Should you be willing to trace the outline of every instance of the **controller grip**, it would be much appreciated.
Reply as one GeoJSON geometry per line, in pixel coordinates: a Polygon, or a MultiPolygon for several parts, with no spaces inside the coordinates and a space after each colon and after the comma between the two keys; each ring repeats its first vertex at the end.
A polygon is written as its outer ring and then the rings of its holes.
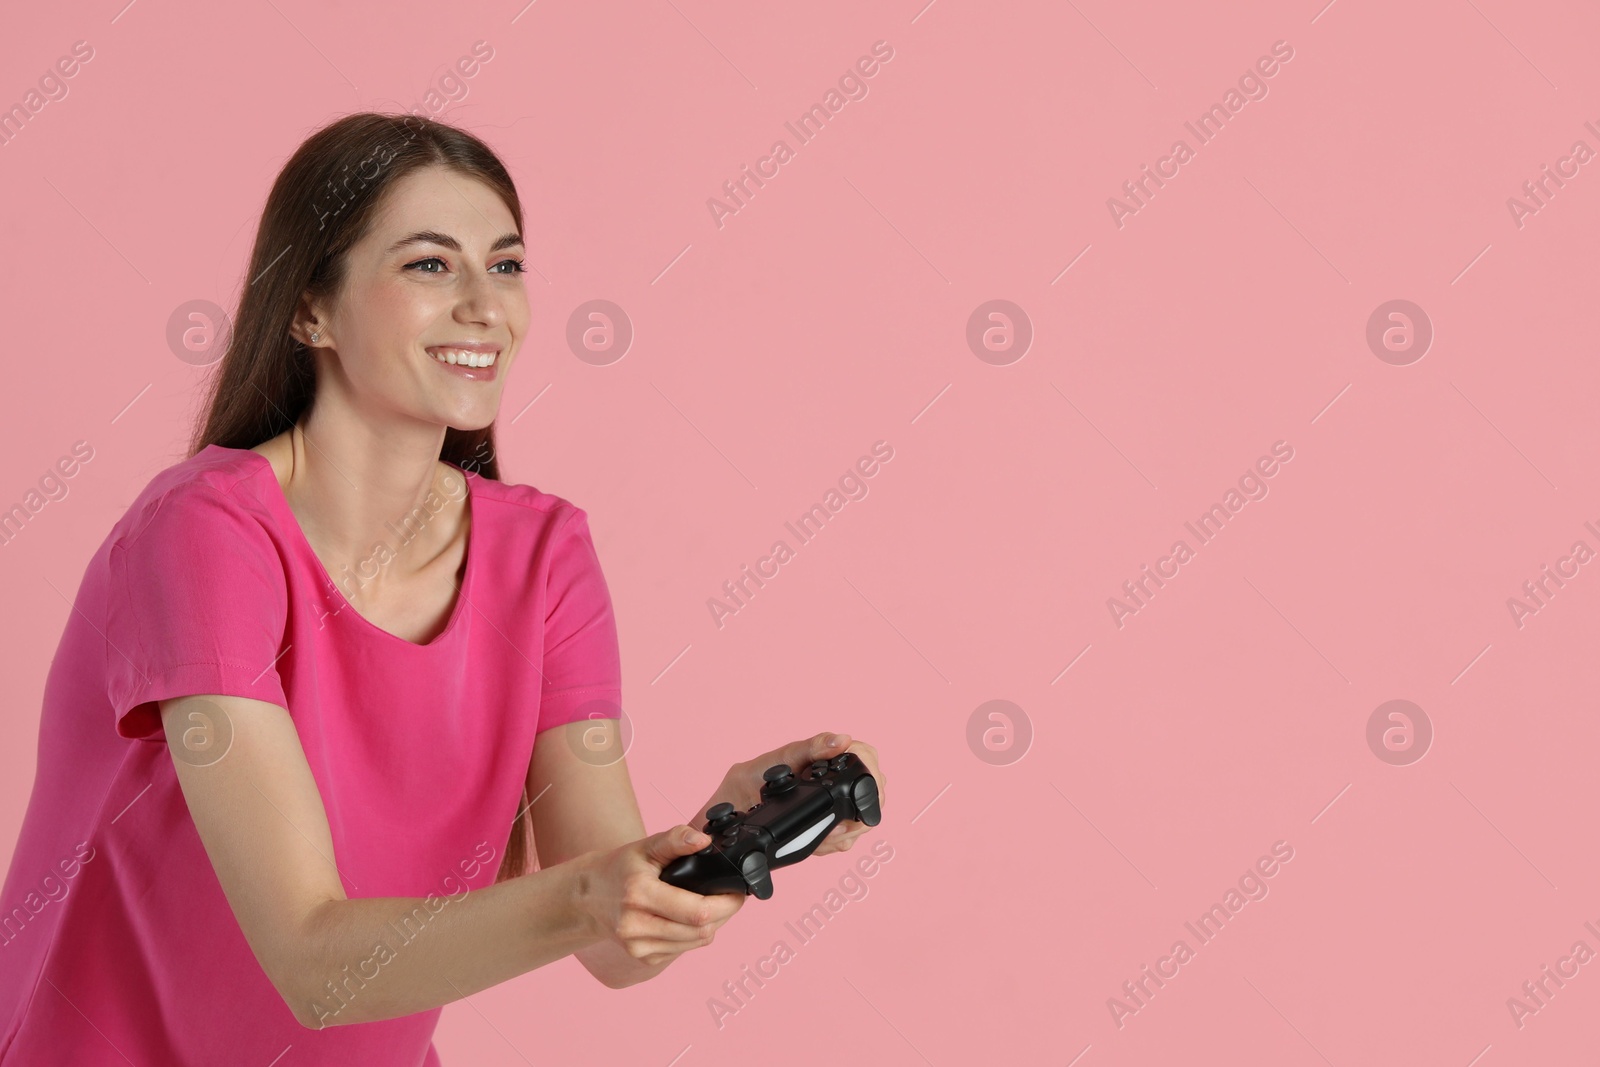
{"type": "Polygon", "coordinates": [[[857,820],[868,826],[877,826],[881,821],[881,813],[876,779],[870,774],[864,774],[852,785],[851,798],[857,812],[857,820]]]}
{"type": "MultiPolygon", "coordinates": [[[[717,876],[712,851],[709,846],[700,853],[678,857],[662,868],[661,880],[675,887],[705,894],[709,892],[708,886],[717,876]]],[[[719,865],[726,868],[725,862],[719,865]]]]}
{"type": "Polygon", "coordinates": [[[747,892],[762,900],[769,899],[773,894],[774,888],[767,857],[763,851],[752,851],[744,857],[741,873],[746,884],[747,892]]]}
{"type": "Polygon", "coordinates": [[[736,866],[730,857],[717,852],[709,846],[701,852],[676,858],[662,868],[660,878],[668,884],[704,895],[719,893],[742,893],[766,900],[773,895],[774,888],[767,855],[757,848],[746,852],[736,866]]]}

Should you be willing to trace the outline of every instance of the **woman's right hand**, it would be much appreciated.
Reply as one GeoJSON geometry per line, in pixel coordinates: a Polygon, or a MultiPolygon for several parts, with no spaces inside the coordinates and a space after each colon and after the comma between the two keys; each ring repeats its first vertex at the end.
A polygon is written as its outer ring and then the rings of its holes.
{"type": "Polygon", "coordinates": [[[598,938],[617,942],[629,956],[651,967],[669,962],[682,953],[712,943],[716,930],[744,905],[745,895],[724,893],[703,895],[668,884],[660,878],[661,869],[678,857],[696,852],[711,842],[708,836],[692,827],[681,825],[608,851],[590,853],[578,860],[584,865],[579,905],[598,938]]]}

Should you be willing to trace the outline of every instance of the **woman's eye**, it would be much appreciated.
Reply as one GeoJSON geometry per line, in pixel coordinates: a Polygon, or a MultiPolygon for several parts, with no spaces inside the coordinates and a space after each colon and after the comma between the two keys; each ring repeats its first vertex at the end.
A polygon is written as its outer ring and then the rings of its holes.
{"type": "MultiPolygon", "coordinates": [[[[418,268],[427,263],[438,263],[442,265],[443,261],[437,257],[430,257],[407,265],[407,269],[413,269],[418,268]]],[[[438,273],[435,271],[427,271],[425,270],[420,273],[438,273]]]]}
{"type": "Polygon", "coordinates": [[[526,269],[522,261],[513,259],[508,259],[496,265],[498,267],[511,266],[511,270],[499,272],[506,274],[525,273],[526,269]]]}

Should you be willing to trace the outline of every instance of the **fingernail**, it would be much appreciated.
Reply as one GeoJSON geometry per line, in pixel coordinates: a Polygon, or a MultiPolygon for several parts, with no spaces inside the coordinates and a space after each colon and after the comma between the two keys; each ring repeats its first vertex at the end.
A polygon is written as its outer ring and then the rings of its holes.
{"type": "Polygon", "coordinates": [[[826,747],[833,747],[838,745],[842,741],[842,736],[838,734],[830,734],[826,741],[826,747]]]}

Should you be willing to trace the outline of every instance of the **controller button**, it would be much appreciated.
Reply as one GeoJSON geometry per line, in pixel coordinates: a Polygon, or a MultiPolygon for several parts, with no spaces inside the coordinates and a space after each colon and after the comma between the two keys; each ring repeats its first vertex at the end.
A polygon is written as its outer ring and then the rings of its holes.
{"type": "Polygon", "coordinates": [[[834,758],[829,765],[834,771],[843,771],[848,767],[852,759],[851,753],[844,753],[834,758]]]}
{"type": "Polygon", "coordinates": [[[713,806],[706,812],[708,824],[713,832],[721,830],[734,823],[737,819],[737,810],[731,803],[723,802],[713,806]]]}
{"type": "Polygon", "coordinates": [[[772,797],[784,795],[797,787],[798,783],[794,776],[791,768],[785,765],[779,764],[768,768],[763,775],[766,784],[762,787],[764,795],[772,797]]]}

